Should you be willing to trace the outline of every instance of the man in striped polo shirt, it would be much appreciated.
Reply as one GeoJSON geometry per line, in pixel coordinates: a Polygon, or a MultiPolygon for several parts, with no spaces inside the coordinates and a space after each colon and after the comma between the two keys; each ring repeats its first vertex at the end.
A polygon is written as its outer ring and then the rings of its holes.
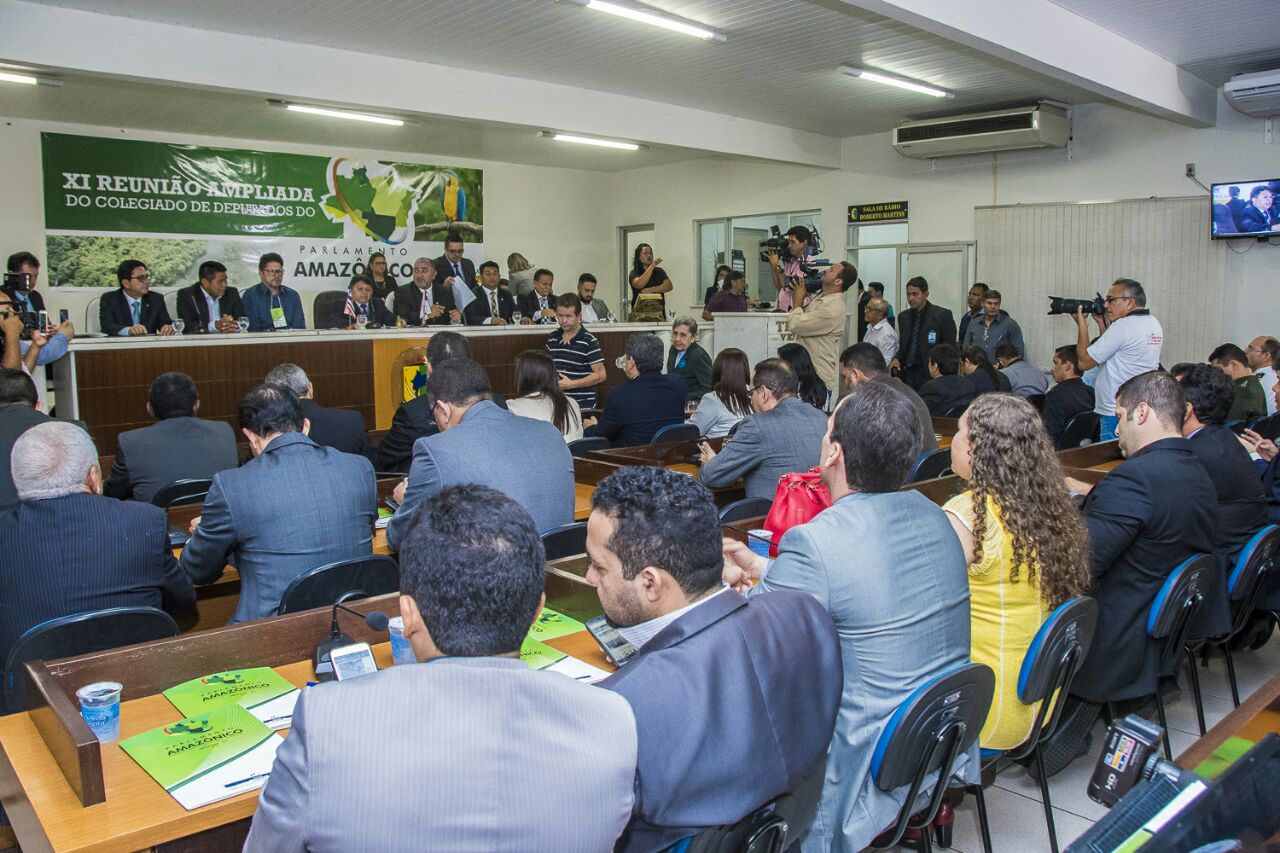
{"type": "Polygon", "coordinates": [[[559,330],[550,334],[546,342],[546,350],[553,360],[560,377],[560,387],[584,409],[596,408],[596,387],[606,379],[603,355],[597,338],[584,328],[581,321],[582,302],[575,293],[557,296],[554,303],[559,330]]]}

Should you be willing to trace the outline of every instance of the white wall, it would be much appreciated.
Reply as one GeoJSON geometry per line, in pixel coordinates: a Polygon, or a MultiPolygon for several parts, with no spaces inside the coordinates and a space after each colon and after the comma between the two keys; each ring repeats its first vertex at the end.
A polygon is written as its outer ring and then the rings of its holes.
{"type": "MultiPolygon", "coordinates": [[[[911,242],[942,242],[974,239],[974,207],[997,204],[1110,200],[1198,194],[1200,190],[1185,177],[1185,163],[1194,162],[1204,183],[1280,175],[1280,143],[1264,144],[1262,121],[1241,115],[1222,102],[1217,127],[1197,130],[1102,104],[1075,109],[1073,159],[1063,150],[1032,151],[921,161],[905,159],[892,150],[888,133],[845,139],[842,170],[706,160],[620,173],[612,176],[613,220],[655,223],[654,247],[676,284],[675,303],[682,307],[696,301],[694,219],[814,208],[821,209],[828,256],[843,258],[847,204],[909,199],[911,242]]],[[[1280,247],[1245,241],[1234,243],[1224,292],[1224,336],[1241,343],[1260,333],[1280,334],[1280,303],[1274,287],[1280,282],[1280,247]]],[[[1160,282],[1144,282],[1158,314],[1160,282]]],[[[1004,291],[1018,285],[1012,282],[990,282],[1004,291]]],[[[1114,274],[1126,272],[1121,258],[1114,274]]]]}
{"type": "MultiPolygon", "coordinates": [[[[19,250],[29,250],[43,258],[45,251],[40,132],[47,131],[273,151],[327,155],[341,153],[355,157],[394,159],[412,162],[441,163],[484,169],[485,258],[472,258],[478,263],[489,258],[498,262],[506,275],[506,257],[511,252],[521,252],[536,266],[546,266],[557,273],[557,288],[572,288],[580,271],[591,270],[605,283],[616,277],[614,234],[610,224],[604,173],[435,157],[424,154],[354,149],[337,152],[330,148],[239,139],[208,138],[156,132],[0,118],[0,258],[19,250]]],[[[39,285],[51,310],[67,307],[77,325],[83,320],[85,303],[102,292],[97,288],[49,287],[43,276],[39,285]]],[[[242,289],[257,282],[231,282],[242,289]]]]}

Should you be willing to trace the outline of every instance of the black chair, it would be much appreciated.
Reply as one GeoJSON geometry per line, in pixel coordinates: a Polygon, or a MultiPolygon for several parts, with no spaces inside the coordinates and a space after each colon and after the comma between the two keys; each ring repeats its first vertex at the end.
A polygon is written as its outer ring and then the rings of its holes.
{"type": "Polygon", "coordinates": [[[183,479],[169,483],[157,491],[151,500],[152,504],[163,509],[184,504],[202,503],[212,485],[212,479],[183,479]]]}
{"type": "Polygon", "coordinates": [[[1246,421],[1243,419],[1234,419],[1224,423],[1224,426],[1229,429],[1234,433],[1238,435],[1242,434],[1246,426],[1246,421]]]}
{"type": "Polygon", "coordinates": [[[949,418],[959,418],[967,409],[968,403],[954,405],[942,412],[939,416],[949,418]]]}
{"type": "Polygon", "coordinates": [[[772,507],[772,499],[766,498],[745,498],[730,503],[720,510],[719,517],[721,524],[729,524],[743,520],[766,516],[772,507]]]}
{"type": "MultiPolygon", "coordinates": [[[[870,849],[889,849],[897,845],[908,828],[921,830],[921,847],[928,852],[933,847],[928,827],[936,816],[961,755],[976,741],[989,710],[994,689],[994,673],[985,665],[969,663],[957,667],[926,682],[914,691],[893,713],[878,740],[871,759],[871,776],[880,791],[892,792],[909,785],[906,798],[893,825],[872,842],[870,849]],[[924,792],[925,780],[934,772],[939,775],[923,811],[916,804],[917,798],[924,792]]],[[[984,797],[979,786],[977,793],[979,809],[985,811],[984,797]]]]}
{"type": "Polygon", "coordinates": [[[909,484],[944,476],[949,473],[950,448],[939,448],[932,451],[927,452],[920,457],[913,467],[907,481],[909,484]]]}
{"type": "Polygon", "coordinates": [[[320,292],[314,297],[312,315],[314,329],[346,328],[347,324],[344,319],[342,313],[349,293],[344,290],[330,290],[320,292]]]}
{"type": "Polygon", "coordinates": [[[4,681],[4,712],[10,713],[28,710],[35,706],[36,693],[22,664],[34,660],[51,661],[179,635],[178,625],[169,614],[152,607],[117,607],[50,619],[25,631],[11,649],[5,664],[4,681]]]}
{"type": "Polygon", "coordinates": [[[735,824],[707,829],[674,845],[669,853],[781,853],[797,844],[812,822],[820,803],[825,773],[825,758],[818,767],[807,775],[795,788],[751,813],[735,824]]]}
{"type": "Polygon", "coordinates": [[[728,440],[732,439],[735,435],[742,423],[742,419],[737,422],[730,428],[725,438],[728,440]]]}
{"type": "Polygon", "coordinates": [[[552,529],[541,534],[547,560],[556,560],[566,557],[583,555],[586,551],[587,522],[576,522],[552,529]]]}
{"type": "Polygon", "coordinates": [[[1264,421],[1268,419],[1269,416],[1263,415],[1264,416],[1259,416],[1249,421],[1246,427],[1248,429],[1253,430],[1264,421]]]}
{"type": "Polygon", "coordinates": [[[1044,394],[1033,394],[1027,396],[1025,399],[1038,411],[1042,411],[1046,395],[1044,394]]]}
{"type": "MultiPolygon", "coordinates": [[[[1203,602],[1204,591],[1210,589],[1212,574],[1218,570],[1216,558],[1207,554],[1197,554],[1187,559],[1171,572],[1152,603],[1147,620],[1147,633],[1153,639],[1162,641],[1157,672],[1159,676],[1175,673],[1185,658],[1190,664],[1190,678],[1200,734],[1204,735],[1206,730],[1198,670],[1190,650],[1186,645],[1188,631],[1203,602]]],[[[1163,744],[1166,759],[1173,760],[1163,697],[1157,685],[1155,699],[1160,725],[1164,729],[1163,744]]]]}
{"type": "Polygon", "coordinates": [[[276,610],[276,616],[322,607],[331,607],[335,602],[383,595],[399,591],[399,570],[396,561],[385,555],[373,555],[334,562],[308,571],[297,577],[288,585],[276,610]]]}
{"type": "Polygon", "coordinates": [[[1231,645],[1232,641],[1246,632],[1268,586],[1268,580],[1274,573],[1277,552],[1280,548],[1280,526],[1268,525],[1255,534],[1242,550],[1227,580],[1228,595],[1232,618],[1231,628],[1228,634],[1214,640],[1214,645],[1220,645],[1224,652],[1233,702],[1238,708],[1240,701],[1231,645]]]}
{"type": "MultiPolygon", "coordinates": [[[[983,750],[983,768],[1006,759],[1020,761],[1030,756],[1035,760],[1052,853],[1058,853],[1059,848],[1041,747],[1057,728],[1071,684],[1090,648],[1097,620],[1098,608],[1095,600],[1088,597],[1078,597],[1063,603],[1045,621],[1037,632],[1024,656],[1018,679],[1018,699],[1026,705],[1040,703],[1028,740],[1020,746],[1010,751],[983,750]]],[[[992,851],[989,823],[984,800],[979,798],[978,815],[984,850],[992,851]]],[[[969,791],[976,794],[980,786],[968,786],[969,791]]]]}
{"type": "Polygon", "coordinates": [[[605,450],[611,448],[611,443],[607,438],[601,437],[587,437],[567,443],[572,457],[579,458],[588,458],[590,451],[601,450],[605,450]]]}
{"type": "Polygon", "coordinates": [[[678,442],[695,441],[700,438],[700,431],[696,425],[685,423],[671,424],[661,427],[652,437],[650,444],[661,444],[678,442]]]}
{"type": "Polygon", "coordinates": [[[1055,445],[1056,450],[1074,448],[1097,442],[1100,436],[1100,416],[1094,411],[1085,411],[1077,414],[1068,419],[1055,445]]]}

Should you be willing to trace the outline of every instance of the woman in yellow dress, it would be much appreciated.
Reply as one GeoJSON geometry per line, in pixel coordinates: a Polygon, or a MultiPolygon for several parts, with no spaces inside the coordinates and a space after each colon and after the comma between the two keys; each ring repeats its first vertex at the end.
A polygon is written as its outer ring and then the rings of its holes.
{"type": "Polygon", "coordinates": [[[1019,746],[1030,736],[1038,705],[1024,705],[1017,696],[1018,677],[1026,651],[1045,618],[1062,602],[1085,593],[1090,584],[1088,537],[1080,512],[1069,500],[1062,471],[1038,413],[1024,399],[1004,392],[978,396],[965,412],[951,446],[951,469],[971,487],[943,505],[966,553],[971,595],[971,660],[991,667],[997,679],[991,709],[978,741],[983,748],[1005,750],[1019,746]]]}

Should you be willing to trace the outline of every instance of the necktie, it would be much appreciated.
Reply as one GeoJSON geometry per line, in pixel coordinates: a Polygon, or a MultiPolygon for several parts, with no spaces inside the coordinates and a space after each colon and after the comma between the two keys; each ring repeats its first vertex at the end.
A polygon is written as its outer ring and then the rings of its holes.
{"type": "Polygon", "coordinates": [[[907,345],[907,365],[911,366],[919,363],[919,351],[916,345],[923,319],[923,311],[916,311],[907,345]]]}
{"type": "Polygon", "coordinates": [[[426,320],[429,316],[431,308],[430,292],[424,290],[422,293],[422,301],[420,314],[420,318],[426,320]]]}
{"type": "Polygon", "coordinates": [[[491,311],[491,317],[499,317],[499,312],[496,291],[490,291],[490,296],[489,296],[491,311]]]}
{"type": "Polygon", "coordinates": [[[136,325],[140,323],[140,301],[133,301],[131,304],[132,323],[136,325]]]}
{"type": "Polygon", "coordinates": [[[456,277],[461,279],[462,275],[459,263],[454,261],[452,265],[456,277]]]}

